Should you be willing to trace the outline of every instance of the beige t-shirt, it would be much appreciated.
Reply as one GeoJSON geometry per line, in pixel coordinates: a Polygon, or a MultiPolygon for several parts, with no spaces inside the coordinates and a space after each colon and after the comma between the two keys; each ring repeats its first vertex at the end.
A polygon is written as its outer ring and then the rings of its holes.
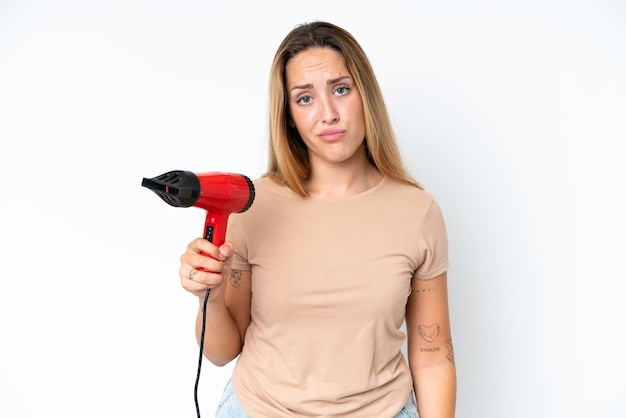
{"type": "Polygon", "coordinates": [[[251,322],[232,377],[234,391],[243,407],[251,417],[362,417],[391,418],[401,410],[409,398],[412,387],[411,373],[401,350],[406,335],[399,330],[403,322],[412,278],[427,280],[445,272],[448,266],[446,229],[440,208],[430,194],[415,187],[385,177],[377,186],[356,196],[334,199],[303,198],[265,177],[255,181],[255,201],[248,211],[230,216],[227,240],[234,241],[236,254],[232,268],[252,271],[251,322]]]}

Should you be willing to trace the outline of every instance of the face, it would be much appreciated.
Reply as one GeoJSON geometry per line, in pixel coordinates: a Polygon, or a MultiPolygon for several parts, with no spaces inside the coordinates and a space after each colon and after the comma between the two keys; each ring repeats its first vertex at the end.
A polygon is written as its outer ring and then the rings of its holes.
{"type": "Polygon", "coordinates": [[[365,134],[365,128],[363,108],[361,97],[341,55],[331,48],[314,47],[301,52],[291,58],[286,67],[286,73],[289,108],[291,119],[308,149],[312,169],[319,164],[345,164],[366,157],[363,145],[365,134]]]}

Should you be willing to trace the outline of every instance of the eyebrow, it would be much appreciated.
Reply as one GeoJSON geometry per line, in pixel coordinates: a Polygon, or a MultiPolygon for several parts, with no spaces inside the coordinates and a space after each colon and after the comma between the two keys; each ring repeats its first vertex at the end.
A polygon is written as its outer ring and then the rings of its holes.
{"type": "MultiPolygon", "coordinates": [[[[332,85],[337,83],[347,78],[352,78],[348,75],[344,75],[327,81],[327,85],[332,85]]],[[[313,85],[309,83],[310,84],[298,85],[294,86],[289,90],[291,91],[301,89],[308,89],[313,88],[313,85]]]]}

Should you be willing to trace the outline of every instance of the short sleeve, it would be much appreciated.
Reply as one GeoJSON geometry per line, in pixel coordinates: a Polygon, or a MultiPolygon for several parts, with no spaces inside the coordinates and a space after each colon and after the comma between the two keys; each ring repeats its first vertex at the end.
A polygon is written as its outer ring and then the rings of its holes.
{"type": "Polygon", "coordinates": [[[238,214],[230,214],[226,236],[226,240],[232,242],[234,246],[234,253],[233,257],[232,268],[239,270],[250,270],[251,268],[248,262],[248,251],[246,239],[246,235],[244,232],[243,218],[238,214]]]}
{"type": "Polygon", "coordinates": [[[425,213],[420,233],[420,247],[421,262],[414,274],[415,279],[426,280],[431,279],[445,272],[448,268],[449,263],[448,256],[448,240],[446,227],[443,215],[440,207],[434,199],[425,213]]]}

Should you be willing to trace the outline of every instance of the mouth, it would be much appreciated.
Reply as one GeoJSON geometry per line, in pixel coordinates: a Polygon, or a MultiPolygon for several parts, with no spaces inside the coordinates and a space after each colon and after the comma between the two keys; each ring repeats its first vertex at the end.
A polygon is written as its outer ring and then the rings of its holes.
{"type": "Polygon", "coordinates": [[[324,141],[334,141],[342,138],[345,134],[345,130],[333,129],[322,130],[318,135],[318,137],[324,141]]]}

